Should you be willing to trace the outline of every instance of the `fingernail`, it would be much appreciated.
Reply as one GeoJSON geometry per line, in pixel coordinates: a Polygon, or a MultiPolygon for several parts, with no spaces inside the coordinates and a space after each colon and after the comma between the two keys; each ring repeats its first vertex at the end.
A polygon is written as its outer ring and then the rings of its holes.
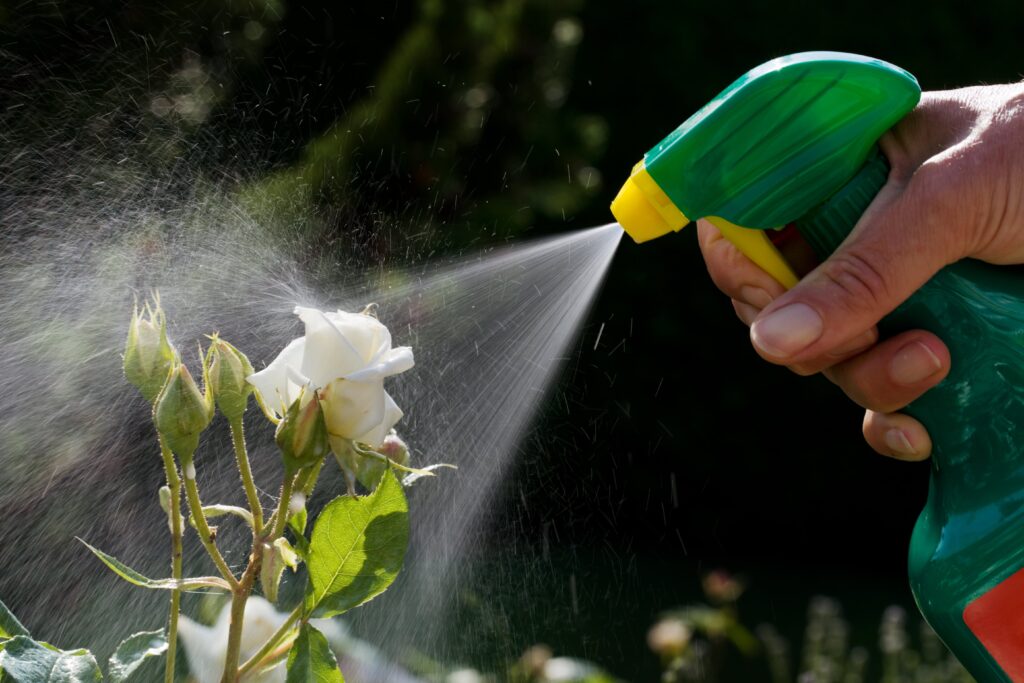
{"type": "Polygon", "coordinates": [[[798,303],[785,306],[756,321],[751,328],[751,339],[754,345],[767,354],[780,359],[789,357],[806,348],[820,337],[823,331],[823,321],[816,311],[806,304],[798,303]]]}
{"type": "Polygon", "coordinates": [[[740,300],[759,309],[767,307],[773,300],[772,296],[764,289],[759,287],[749,285],[745,285],[740,288],[740,300]]]}
{"type": "Polygon", "coordinates": [[[941,361],[926,345],[919,341],[914,341],[901,348],[892,359],[890,367],[890,376],[895,383],[905,385],[913,385],[924,380],[940,371],[942,367],[941,361]]]}
{"type": "Polygon", "coordinates": [[[734,309],[738,318],[749,327],[757,317],[761,310],[741,301],[735,300],[733,301],[734,309]]]}
{"type": "Polygon", "coordinates": [[[894,428],[887,431],[885,435],[885,442],[888,447],[895,452],[902,455],[918,455],[917,451],[913,446],[902,429],[894,428]]]}

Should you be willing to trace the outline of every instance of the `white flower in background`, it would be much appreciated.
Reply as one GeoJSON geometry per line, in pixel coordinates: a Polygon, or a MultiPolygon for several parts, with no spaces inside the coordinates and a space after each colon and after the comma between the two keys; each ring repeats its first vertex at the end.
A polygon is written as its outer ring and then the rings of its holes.
{"type": "MultiPolygon", "coordinates": [[[[219,683],[222,677],[227,648],[230,623],[230,605],[225,605],[213,626],[204,626],[182,615],[179,619],[179,635],[184,646],[190,673],[197,683],[219,683]]],[[[241,640],[241,654],[240,661],[244,661],[257,652],[285,621],[288,615],[276,611],[269,601],[254,595],[246,602],[241,640]]],[[[283,660],[279,665],[252,678],[250,683],[284,683],[286,679],[286,666],[283,660]]]]}
{"type": "MultiPolygon", "coordinates": [[[[184,646],[190,674],[197,683],[220,683],[226,655],[230,622],[230,604],[225,604],[213,626],[204,626],[183,615],[179,617],[179,635],[184,646]]],[[[270,602],[260,596],[251,596],[246,603],[240,647],[240,661],[243,662],[256,653],[284,623],[288,617],[287,613],[278,612],[270,602]]],[[[258,674],[251,674],[245,679],[246,683],[284,683],[286,679],[286,660],[282,660],[277,666],[258,674]]],[[[337,621],[325,619],[314,619],[309,622],[323,633],[330,643],[340,643],[345,635],[337,621]]]]}
{"type": "Polygon", "coordinates": [[[267,368],[246,378],[260,393],[267,408],[281,417],[288,405],[297,399],[304,386],[321,390],[326,424],[333,443],[338,439],[351,440],[377,448],[404,414],[384,389],[384,378],[409,370],[415,364],[410,347],[393,348],[389,330],[373,316],[365,313],[327,312],[305,307],[296,307],[295,312],[305,324],[305,335],[292,341],[267,368]]]}

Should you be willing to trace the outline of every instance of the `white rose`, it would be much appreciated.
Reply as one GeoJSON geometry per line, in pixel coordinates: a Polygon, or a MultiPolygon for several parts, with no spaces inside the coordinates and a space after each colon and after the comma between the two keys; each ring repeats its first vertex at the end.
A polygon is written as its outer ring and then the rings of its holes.
{"type": "MultiPolygon", "coordinates": [[[[219,683],[222,677],[226,655],[230,625],[230,605],[225,603],[213,626],[205,626],[193,621],[184,615],[179,616],[179,635],[184,647],[191,677],[198,683],[219,683]]],[[[249,596],[245,606],[240,647],[240,664],[252,657],[288,619],[288,615],[277,611],[269,601],[259,596],[249,596]]],[[[244,679],[247,683],[285,683],[287,674],[285,660],[261,673],[252,673],[244,679]]],[[[346,636],[339,622],[329,619],[313,619],[309,622],[324,634],[332,645],[342,644],[346,636]]]]}
{"type": "Polygon", "coordinates": [[[410,369],[415,364],[410,347],[393,348],[389,330],[373,316],[361,313],[323,312],[312,308],[296,307],[295,312],[305,324],[305,335],[290,342],[269,367],[246,378],[261,393],[265,405],[279,416],[296,399],[304,386],[322,390],[322,400],[328,432],[335,439],[349,439],[377,448],[404,414],[383,387],[384,378],[410,369]]]}

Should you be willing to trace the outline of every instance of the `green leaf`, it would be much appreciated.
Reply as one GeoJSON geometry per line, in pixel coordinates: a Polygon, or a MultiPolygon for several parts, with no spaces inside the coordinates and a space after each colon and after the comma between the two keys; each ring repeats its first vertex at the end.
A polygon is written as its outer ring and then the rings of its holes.
{"type": "Polygon", "coordinates": [[[92,654],[86,650],[63,651],[33,640],[26,636],[19,636],[7,642],[0,656],[0,668],[11,683],[96,683],[102,680],[101,672],[92,654]]]}
{"type": "Polygon", "coordinates": [[[302,627],[288,657],[286,683],[344,683],[344,679],[333,654],[323,634],[306,622],[302,627]]]}
{"type": "Polygon", "coordinates": [[[154,589],[172,590],[177,588],[188,591],[204,588],[217,588],[230,591],[231,587],[225,580],[219,577],[194,577],[177,580],[173,579],[151,579],[134,570],[113,557],[101,551],[82,540],[77,538],[81,542],[109,568],[116,574],[128,582],[138,586],[154,589]]]}
{"type": "Polygon", "coordinates": [[[142,632],[134,634],[120,643],[108,662],[108,683],[122,683],[129,680],[133,673],[143,665],[147,659],[164,655],[169,646],[162,630],[147,632],[142,632]]]}
{"type": "Polygon", "coordinates": [[[18,636],[30,636],[29,632],[6,606],[1,600],[0,602],[0,638],[12,638],[18,636]]]}
{"type": "Polygon", "coordinates": [[[409,536],[408,508],[403,489],[393,472],[388,471],[374,493],[361,497],[347,495],[336,498],[325,507],[314,524],[307,562],[310,577],[305,602],[306,613],[318,617],[334,616],[366,602],[383,592],[394,580],[402,566],[409,536]]]}

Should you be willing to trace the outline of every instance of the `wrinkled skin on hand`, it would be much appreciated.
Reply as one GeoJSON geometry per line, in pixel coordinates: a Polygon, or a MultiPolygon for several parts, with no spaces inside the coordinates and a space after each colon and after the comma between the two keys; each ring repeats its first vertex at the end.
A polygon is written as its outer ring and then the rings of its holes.
{"type": "Polygon", "coordinates": [[[915,461],[929,456],[932,442],[922,424],[898,411],[944,379],[953,361],[943,340],[923,330],[912,330],[880,341],[875,325],[943,267],[966,257],[1001,265],[1024,264],[1024,83],[925,93],[918,107],[878,141],[892,168],[888,181],[840,248],[825,262],[813,267],[790,292],[747,259],[707,221],[698,221],[699,245],[714,283],[729,297],[739,318],[748,325],[755,350],[767,361],[787,366],[802,376],[822,372],[866,411],[863,426],[864,438],[878,453],[915,461]]]}

